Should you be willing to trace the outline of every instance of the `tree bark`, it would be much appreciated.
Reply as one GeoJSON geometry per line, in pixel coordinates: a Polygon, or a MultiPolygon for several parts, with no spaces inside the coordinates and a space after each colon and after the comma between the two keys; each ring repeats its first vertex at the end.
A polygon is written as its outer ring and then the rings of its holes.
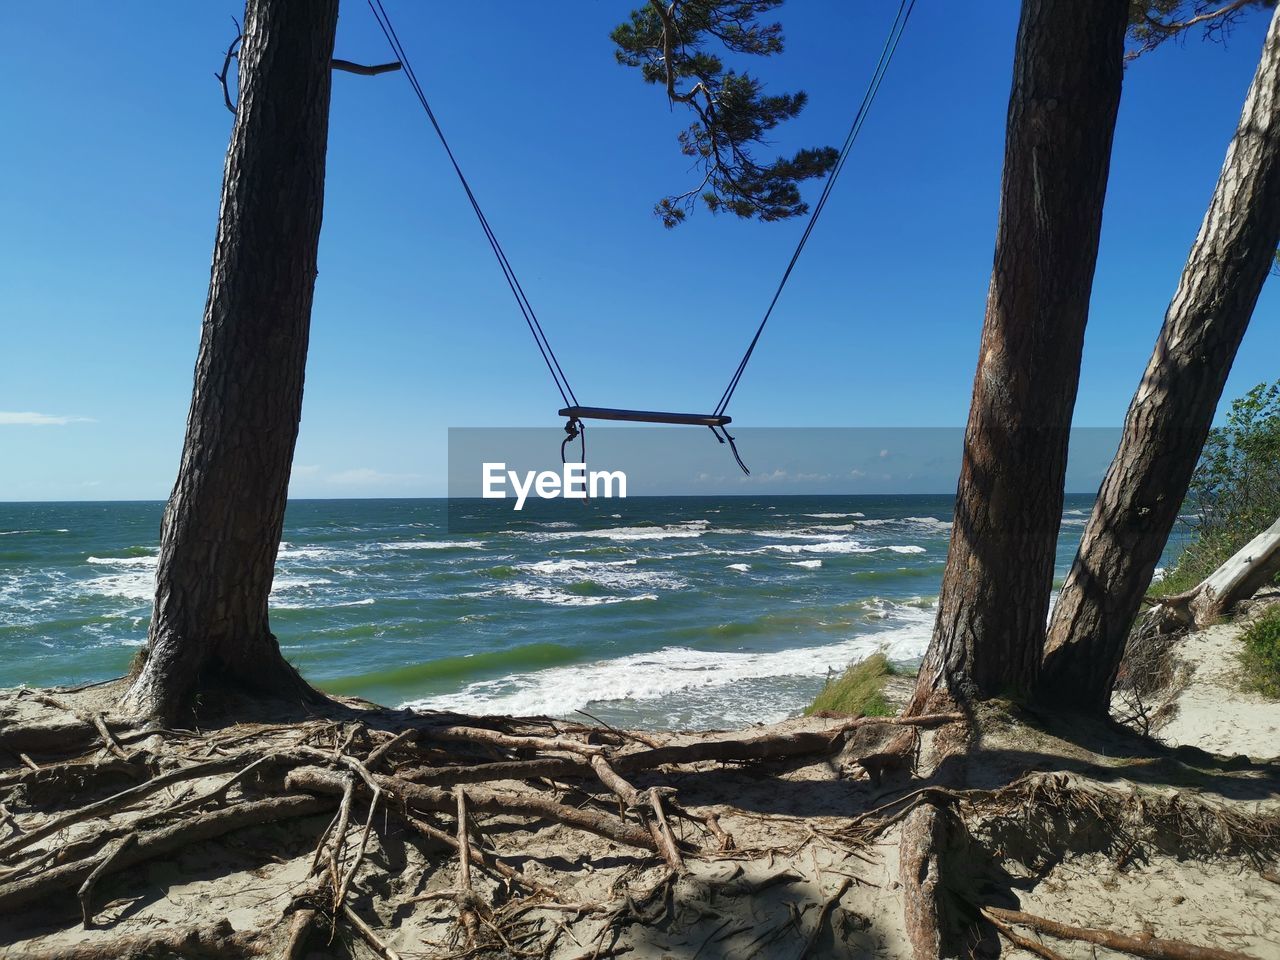
{"type": "Polygon", "coordinates": [[[240,62],[240,97],[225,165],[220,214],[193,392],[179,474],[164,515],[154,608],[145,659],[124,698],[126,712],[171,717],[190,705],[197,689],[221,681],[285,696],[315,695],[282,656],[268,623],[268,605],[302,403],[304,373],[322,213],[331,70],[338,0],[247,0],[240,62]]]}
{"type": "Polygon", "coordinates": [[[917,712],[945,699],[966,700],[1031,691],[1040,663],[1062,503],[1069,427],[1078,385],[1080,358],[1096,259],[1113,134],[1121,87],[1123,48],[1128,9],[1126,0],[1024,0],[1016,45],[995,256],[964,449],[951,541],[934,632],[910,709],[917,712]]]}
{"type": "Polygon", "coordinates": [[[1263,53],[1203,224],[1192,248],[1145,373],[1129,409],[1119,450],[1107,473],[1073,565],[1059,597],[1049,629],[1041,680],[1041,694],[1061,704],[1099,714],[1106,712],[1125,643],[1188,488],[1227,377],[1280,241],[1280,8],[1272,18],[1263,53]]]}

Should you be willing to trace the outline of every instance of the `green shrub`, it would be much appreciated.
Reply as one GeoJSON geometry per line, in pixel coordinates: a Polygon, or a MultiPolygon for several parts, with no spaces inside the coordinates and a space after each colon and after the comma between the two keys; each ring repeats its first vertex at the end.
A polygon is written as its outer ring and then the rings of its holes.
{"type": "Polygon", "coordinates": [[[885,683],[893,670],[884,653],[877,653],[867,659],[851,665],[844,673],[833,679],[829,679],[812,703],[805,711],[805,715],[828,713],[856,716],[890,716],[897,712],[884,698],[885,683]]]}
{"type": "Polygon", "coordinates": [[[1280,604],[1269,608],[1264,615],[1250,625],[1243,635],[1244,651],[1240,654],[1244,669],[1246,686],[1268,697],[1280,699],[1280,604]]]}
{"type": "Polygon", "coordinates": [[[1193,537],[1165,578],[1151,587],[1152,595],[1163,596],[1181,593],[1193,588],[1280,516],[1280,473],[1275,466],[1280,460],[1280,380],[1270,385],[1260,384],[1233,402],[1225,424],[1210,431],[1188,493],[1186,507],[1195,517],[1190,521],[1193,537]]]}

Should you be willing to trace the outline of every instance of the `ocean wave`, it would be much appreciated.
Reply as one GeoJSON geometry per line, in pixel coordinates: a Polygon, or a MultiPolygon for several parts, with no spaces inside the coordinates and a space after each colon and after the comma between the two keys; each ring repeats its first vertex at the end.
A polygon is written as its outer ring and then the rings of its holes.
{"type": "Polygon", "coordinates": [[[281,560],[311,560],[328,561],[341,559],[350,561],[353,557],[351,551],[317,546],[311,546],[297,547],[281,543],[277,557],[281,560]]]}
{"type": "Polygon", "coordinates": [[[546,585],[531,584],[522,582],[515,582],[500,586],[494,590],[477,592],[471,596],[503,595],[518,599],[534,601],[556,606],[595,606],[637,601],[648,601],[659,600],[659,595],[652,593],[645,593],[631,596],[597,595],[574,593],[546,585]]]}
{"type": "MultiPolygon", "coordinates": [[[[547,714],[564,716],[595,703],[625,701],[655,701],[685,692],[719,689],[743,681],[795,677],[820,678],[880,651],[896,662],[921,658],[928,644],[932,615],[928,609],[903,608],[904,622],[894,627],[827,645],[766,652],[706,651],[677,646],[592,663],[553,667],[533,672],[470,683],[459,692],[405,701],[403,707],[424,710],[447,710],[499,714],[547,714]]],[[[781,710],[794,713],[802,704],[797,703],[781,710]]]]}
{"type": "Polygon", "coordinates": [[[155,556],[113,557],[102,558],[90,555],[85,562],[95,565],[105,565],[125,567],[140,567],[155,568],[159,559],[155,556]]]}
{"type": "Polygon", "coordinates": [[[707,521],[688,521],[680,524],[668,525],[617,527],[591,530],[555,531],[548,532],[516,531],[512,535],[525,537],[540,541],[546,541],[585,538],[604,539],[620,542],[671,539],[690,539],[700,537],[706,532],[707,521]]]}
{"type": "Polygon", "coordinates": [[[801,516],[818,519],[864,518],[865,514],[861,512],[849,512],[845,513],[835,512],[830,513],[811,513],[801,514],[801,516]]]}
{"type": "Polygon", "coordinates": [[[940,531],[950,531],[953,525],[953,521],[946,521],[930,516],[916,517],[910,516],[904,518],[904,522],[940,531]]]}
{"type": "Polygon", "coordinates": [[[726,569],[742,572],[747,572],[751,570],[751,565],[746,563],[735,563],[727,565],[726,569]]]}
{"type": "Polygon", "coordinates": [[[101,576],[83,582],[80,586],[80,590],[83,594],[124,599],[141,603],[151,603],[155,592],[154,575],[150,569],[138,571],[101,576]]]}
{"type": "Polygon", "coordinates": [[[822,559],[806,559],[808,560],[789,561],[787,565],[810,569],[822,568],[823,563],[822,559]]]}
{"type": "MultiPolygon", "coordinates": [[[[794,530],[754,530],[749,532],[755,536],[765,538],[800,539],[833,540],[841,538],[830,530],[819,527],[806,527],[794,530]]],[[[843,526],[835,529],[842,530],[847,534],[848,528],[843,526]]]]}
{"type": "Polygon", "coordinates": [[[565,572],[583,572],[597,568],[632,567],[639,562],[634,559],[615,561],[589,561],[573,559],[555,559],[534,562],[517,564],[514,569],[530,571],[541,574],[557,574],[565,572]]]}
{"type": "Polygon", "coordinates": [[[636,569],[638,561],[634,559],[611,561],[593,561],[563,558],[515,565],[514,569],[531,575],[538,579],[593,585],[610,590],[624,590],[637,588],[680,589],[688,586],[688,582],[680,576],[660,571],[636,569]]]}
{"type": "Polygon", "coordinates": [[[921,516],[911,516],[899,518],[886,518],[866,519],[854,521],[858,525],[867,526],[909,525],[939,532],[948,531],[952,528],[952,521],[944,521],[935,517],[921,516]]]}
{"type": "Polygon", "coordinates": [[[848,539],[839,539],[813,543],[785,544],[771,544],[766,549],[788,554],[811,553],[856,554],[883,552],[892,552],[902,554],[922,554],[927,552],[924,547],[913,545],[887,545],[869,546],[860,541],[848,539]]]}
{"type": "Polygon", "coordinates": [[[273,595],[289,591],[302,590],[317,586],[324,586],[333,583],[331,579],[323,577],[315,577],[288,575],[281,575],[278,571],[273,582],[271,593],[273,595]]]}
{"type": "Polygon", "coordinates": [[[484,541],[474,540],[446,541],[416,541],[397,541],[381,543],[373,545],[373,549],[388,551],[422,550],[477,549],[485,547],[484,541]]]}
{"type": "Polygon", "coordinates": [[[355,600],[331,602],[327,603],[317,598],[310,598],[298,601],[278,600],[274,599],[275,593],[273,590],[273,599],[271,605],[272,609],[295,610],[303,610],[345,608],[374,605],[377,601],[371,597],[355,600]]]}

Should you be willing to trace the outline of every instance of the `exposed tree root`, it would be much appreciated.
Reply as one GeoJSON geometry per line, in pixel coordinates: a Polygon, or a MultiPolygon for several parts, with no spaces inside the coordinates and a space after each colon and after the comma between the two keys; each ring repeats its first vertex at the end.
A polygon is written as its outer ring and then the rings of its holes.
{"type": "Polygon", "coordinates": [[[946,932],[946,907],[943,895],[943,867],[941,856],[946,847],[946,825],[944,809],[927,802],[914,807],[903,822],[900,844],[900,879],[904,892],[904,916],[907,935],[915,960],[922,960],[953,955],[946,932]]]}
{"type": "Polygon", "coordinates": [[[226,920],[210,928],[184,928],[161,930],[142,935],[107,938],[92,944],[46,949],[31,949],[3,954],[14,960],[142,960],[146,958],[176,956],[193,960],[226,960],[269,955],[270,947],[260,936],[237,933],[226,920]]]}
{"type": "MultiPolygon", "coordinates": [[[[1000,851],[1033,866],[1060,854],[1063,848],[1135,851],[1145,847],[1248,857],[1267,870],[1280,847],[1280,816],[1149,794],[1140,797],[1065,774],[1040,773],[976,790],[938,772],[968,741],[962,714],[948,711],[910,718],[869,718],[736,734],[635,736],[614,730],[540,719],[470,718],[335,709],[335,718],[231,726],[206,732],[135,730],[106,718],[87,724],[80,757],[59,746],[0,770],[0,911],[25,933],[0,933],[0,958],[103,960],[118,957],[304,957],[318,948],[327,956],[427,957],[606,958],[636,950],[634,931],[700,923],[696,956],[813,958],[870,923],[851,909],[851,889],[878,886],[841,863],[875,862],[872,841],[899,830],[908,948],[919,959],[956,953],[997,934],[1050,960],[1055,951],[1018,931],[1020,925],[1060,936],[1016,913],[987,908],[950,878],[990,867],[1000,851]],[[739,844],[713,812],[687,800],[700,780],[725,774],[770,778],[798,763],[829,763],[870,729],[944,730],[942,743],[899,737],[913,757],[885,796],[880,782],[859,787],[873,803],[832,816],[788,816],[790,845],[739,844]],[[116,898],[121,889],[137,889],[137,866],[162,863],[193,844],[212,843],[293,871],[271,920],[254,929],[177,924],[139,933],[116,898]],[[615,874],[605,891],[583,898],[545,871],[581,872],[573,852],[588,849],[615,874]],[[742,924],[709,908],[717,896],[761,898],[788,912],[784,923],[742,924]],[[433,934],[410,952],[394,930],[408,914],[433,934]],[[49,917],[32,928],[22,913],[39,907],[49,917]],[[546,855],[547,833],[562,838],[559,857],[546,855]],[[72,915],[94,932],[65,936],[72,915]],[[543,854],[523,856],[522,845],[541,837],[543,854]],[[794,869],[802,850],[814,868],[806,877],[794,869]],[[799,901],[778,895],[807,883],[799,901]],[[64,934],[46,941],[51,923],[64,934]]],[[[719,808],[738,832],[757,814],[730,804],[719,808]]],[[[1162,960],[1238,957],[1219,953],[1141,953],[1162,960]]],[[[1137,937],[1149,952],[1180,942],[1137,937]]]]}

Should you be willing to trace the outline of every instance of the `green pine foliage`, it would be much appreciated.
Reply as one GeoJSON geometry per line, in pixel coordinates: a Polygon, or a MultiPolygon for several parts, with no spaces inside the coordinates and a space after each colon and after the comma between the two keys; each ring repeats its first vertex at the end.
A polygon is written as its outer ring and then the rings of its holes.
{"type": "Polygon", "coordinates": [[[1130,24],[1128,32],[1129,48],[1127,58],[1131,60],[1192,29],[1201,31],[1205,39],[1221,41],[1225,39],[1239,18],[1259,9],[1273,9],[1277,0],[1130,0],[1130,24]]]}
{"type": "Polygon", "coordinates": [[[834,147],[807,148],[769,162],[757,161],[755,154],[778,125],[800,113],[808,100],[805,92],[766,94],[760,80],[726,66],[719,53],[769,57],[784,50],[780,23],[761,23],[758,18],[779,6],[783,0],[653,0],[612,31],[618,63],[639,69],[645,82],[664,87],[670,102],[686,104],[696,120],[677,136],[682,154],[693,159],[703,178],[695,188],[660,200],[654,210],[668,228],[681,223],[700,198],[709,210],[769,222],[805,214],[810,207],[801,199],[799,183],[827,175],[839,159],[834,147]]]}
{"type": "Polygon", "coordinates": [[[1265,614],[1249,626],[1243,636],[1244,649],[1241,655],[1241,659],[1245,674],[1245,683],[1247,687],[1274,699],[1280,699],[1280,604],[1268,609],[1265,614]]]}

